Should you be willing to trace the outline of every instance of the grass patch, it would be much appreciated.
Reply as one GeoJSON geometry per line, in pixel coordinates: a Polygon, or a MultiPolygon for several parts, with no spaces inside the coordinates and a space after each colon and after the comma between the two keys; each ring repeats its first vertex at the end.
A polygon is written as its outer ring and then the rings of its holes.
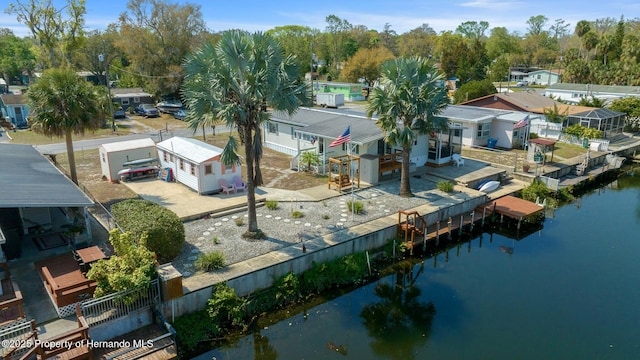
{"type": "Polygon", "coordinates": [[[300,211],[296,210],[291,212],[291,217],[294,218],[300,218],[304,217],[304,214],[300,211]]]}
{"type": "Polygon", "coordinates": [[[197,269],[204,271],[211,271],[223,268],[225,264],[224,254],[218,251],[215,251],[204,254],[201,254],[196,260],[194,265],[195,265],[197,269]]]}
{"type": "Polygon", "coordinates": [[[359,201],[352,202],[351,200],[348,200],[346,204],[349,211],[353,211],[356,214],[360,214],[364,213],[365,210],[364,203],[363,203],[359,201]]]}
{"type": "Polygon", "coordinates": [[[439,181],[437,184],[437,189],[441,191],[449,193],[453,191],[454,189],[454,184],[448,181],[439,181]]]}
{"type": "Polygon", "coordinates": [[[235,224],[239,227],[243,225],[244,225],[244,220],[242,218],[239,218],[235,219],[235,224]]]}
{"type": "Polygon", "coordinates": [[[557,142],[553,153],[558,156],[566,159],[571,158],[585,154],[587,150],[581,146],[567,143],[557,142]]]}
{"type": "Polygon", "coordinates": [[[266,208],[270,210],[276,210],[278,207],[278,202],[274,200],[267,200],[265,203],[266,208]]]}

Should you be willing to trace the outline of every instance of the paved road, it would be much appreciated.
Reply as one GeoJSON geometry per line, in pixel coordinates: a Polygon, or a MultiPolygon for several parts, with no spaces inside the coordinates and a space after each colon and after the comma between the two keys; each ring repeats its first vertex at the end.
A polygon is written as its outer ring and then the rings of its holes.
{"type": "MultiPolygon", "coordinates": [[[[109,137],[74,141],[74,150],[79,151],[99,148],[101,144],[147,138],[151,137],[155,141],[161,141],[173,136],[191,137],[195,136],[192,130],[186,129],[178,129],[167,132],[163,131],[161,133],[157,131],[152,133],[124,135],[120,135],[109,137]]],[[[44,154],[58,154],[67,152],[65,142],[35,146],[37,150],[44,154]]],[[[206,135],[212,135],[211,129],[207,129],[206,135]]],[[[216,133],[220,133],[221,127],[216,127],[216,133]]],[[[198,131],[196,135],[202,135],[202,131],[198,131]]],[[[2,140],[0,137],[0,143],[2,140]]]]}

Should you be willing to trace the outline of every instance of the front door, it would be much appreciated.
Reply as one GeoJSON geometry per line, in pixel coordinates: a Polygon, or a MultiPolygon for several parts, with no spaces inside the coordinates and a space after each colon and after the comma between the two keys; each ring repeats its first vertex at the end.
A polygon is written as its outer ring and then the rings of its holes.
{"type": "Polygon", "coordinates": [[[14,107],[15,119],[14,118],[15,122],[14,125],[18,125],[24,123],[24,120],[22,111],[22,107],[14,107]]]}

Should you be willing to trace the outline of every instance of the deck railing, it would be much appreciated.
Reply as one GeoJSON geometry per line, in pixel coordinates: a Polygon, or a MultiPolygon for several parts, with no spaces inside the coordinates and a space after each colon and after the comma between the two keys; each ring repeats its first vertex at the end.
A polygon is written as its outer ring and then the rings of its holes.
{"type": "Polygon", "coordinates": [[[107,322],[125,316],[134,311],[152,307],[160,303],[160,285],[158,279],[154,279],[148,288],[136,289],[129,290],[107,295],[99,298],[87,300],[81,304],[82,313],[89,326],[93,326],[107,322]],[[124,299],[135,299],[132,301],[125,301],[124,299]]]}
{"type": "Polygon", "coordinates": [[[0,358],[5,359],[12,359],[20,356],[29,350],[28,344],[29,344],[28,340],[34,336],[35,330],[35,321],[33,320],[21,319],[6,325],[0,329],[0,340],[3,344],[0,348],[0,358]],[[8,343],[8,347],[3,345],[8,343]]]}

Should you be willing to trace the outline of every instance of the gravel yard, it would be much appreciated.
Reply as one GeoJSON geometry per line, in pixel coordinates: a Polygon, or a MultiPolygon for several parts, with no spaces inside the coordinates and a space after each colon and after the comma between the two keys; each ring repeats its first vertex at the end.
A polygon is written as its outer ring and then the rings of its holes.
{"type": "Polygon", "coordinates": [[[262,207],[257,208],[258,227],[266,234],[267,238],[260,240],[246,240],[241,236],[246,230],[246,211],[223,217],[196,220],[185,223],[186,242],[181,255],[172,262],[173,266],[182,273],[184,277],[192,276],[196,271],[193,264],[198,255],[218,250],[223,253],[227,264],[235,263],[297,243],[304,239],[308,239],[344,229],[351,226],[394,214],[399,210],[411,208],[449,196],[453,196],[436,189],[436,184],[422,178],[411,178],[414,198],[402,198],[397,195],[399,188],[399,179],[377,186],[355,192],[353,197],[364,204],[364,213],[352,215],[347,206],[347,201],[351,200],[351,193],[318,202],[278,202],[278,209],[272,210],[262,207]],[[302,212],[304,217],[292,218],[291,213],[295,210],[302,212]],[[239,227],[235,221],[244,221],[239,227]]]}

